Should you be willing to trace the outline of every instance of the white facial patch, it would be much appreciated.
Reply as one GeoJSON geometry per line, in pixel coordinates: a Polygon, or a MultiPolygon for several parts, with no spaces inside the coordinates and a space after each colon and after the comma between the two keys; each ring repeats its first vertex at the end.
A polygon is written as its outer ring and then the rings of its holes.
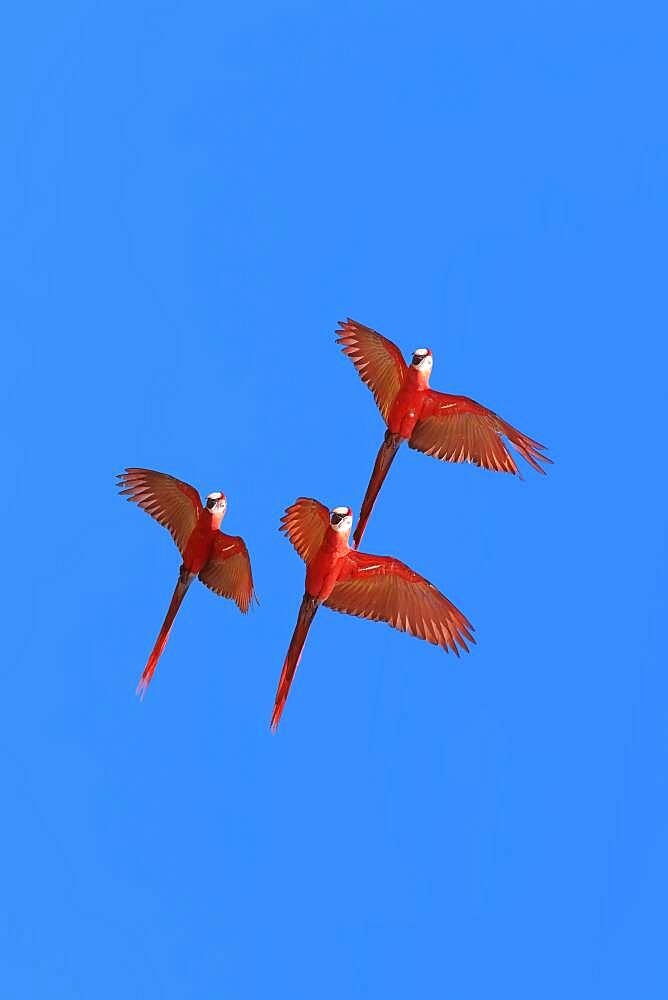
{"type": "Polygon", "coordinates": [[[226,500],[223,493],[216,491],[207,495],[206,502],[206,509],[217,514],[223,515],[226,509],[226,500]]]}
{"type": "Polygon", "coordinates": [[[330,526],[339,533],[349,531],[352,524],[353,519],[348,507],[336,507],[331,510],[330,515],[338,515],[342,518],[337,523],[333,523],[330,516],[330,526]]]}
{"type": "Polygon", "coordinates": [[[432,356],[428,349],[420,348],[413,351],[412,367],[418,370],[424,371],[432,367],[433,361],[432,356]]]}

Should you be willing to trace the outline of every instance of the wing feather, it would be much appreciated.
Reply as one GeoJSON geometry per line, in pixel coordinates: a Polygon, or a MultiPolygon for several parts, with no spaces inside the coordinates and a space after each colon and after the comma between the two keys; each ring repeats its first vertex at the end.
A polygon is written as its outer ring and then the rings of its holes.
{"type": "Polygon", "coordinates": [[[325,604],[333,610],[376,621],[383,621],[395,628],[451,651],[459,656],[460,648],[468,652],[467,642],[475,643],[472,633],[473,627],[459,610],[427,580],[396,559],[366,554],[351,550],[347,556],[348,564],[325,604]]]}
{"type": "Polygon", "coordinates": [[[337,343],[342,345],[342,350],[353,362],[362,380],[371,390],[383,417],[387,424],[392,405],[403,383],[408,368],[399,349],[395,344],[372,329],[349,318],[346,322],[341,321],[337,330],[337,343]]]}
{"type": "Polygon", "coordinates": [[[197,522],[202,506],[200,496],[192,486],[169,475],[155,471],[141,468],[128,468],[117,476],[120,495],[127,497],[128,501],[134,502],[162,525],[168,529],[179,549],[183,553],[188,540],[197,522]]]}
{"type": "Polygon", "coordinates": [[[329,524],[329,512],[323,504],[311,498],[300,497],[288,508],[282,517],[279,530],[285,533],[303,560],[308,563],[314,558],[321,546],[329,524]]]}
{"type": "Polygon", "coordinates": [[[247,613],[252,600],[257,598],[255,594],[249,554],[243,539],[238,536],[230,536],[220,532],[215,537],[212,554],[199,575],[200,581],[217,594],[233,600],[243,614],[247,613]]]}
{"type": "Polygon", "coordinates": [[[467,397],[445,394],[430,390],[421,418],[416,425],[409,442],[411,448],[445,461],[458,463],[467,462],[495,471],[519,474],[516,463],[503,438],[508,440],[522,457],[537,471],[544,474],[545,470],[539,463],[551,463],[551,459],[544,455],[545,446],[530,438],[499,417],[495,413],[467,397]]]}

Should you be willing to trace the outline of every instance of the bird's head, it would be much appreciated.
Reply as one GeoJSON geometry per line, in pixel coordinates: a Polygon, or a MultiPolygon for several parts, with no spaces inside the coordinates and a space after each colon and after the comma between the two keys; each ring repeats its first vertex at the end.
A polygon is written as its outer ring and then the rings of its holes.
{"type": "Polygon", "coordinates": [[[333,508],[330,512],[330,525],[334,531],[344,534],[348,534],[351,528],[353,519],[353,511],[348,507],[341,506],[333,508]]]}
{"type": "Polygon", "coordinates": [[[221,492],[213,492],[207,495],[205,508],[215,515],[223,516],[226,510],[227,502],[225,495],[221,492]]]}
{"type": "Polygon", "coordinates": [[[431,350],[427,348],[417,348],[413,353],[411,364],[411,367],[420,372],[426,375],[430,375],[433,365],[433,358],[431,350]]]}

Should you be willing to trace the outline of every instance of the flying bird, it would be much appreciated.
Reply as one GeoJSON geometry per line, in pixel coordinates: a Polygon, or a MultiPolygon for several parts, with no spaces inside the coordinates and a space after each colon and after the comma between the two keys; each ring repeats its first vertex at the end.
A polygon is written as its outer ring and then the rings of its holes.
{"type": "Polygon", "coordinates": [[[204,505],[194,487],[167,474],[141,468],[129,468],[117,476],[120,494],[139,506],[169,530],[182,556],[178,580],[164,621],[137,688],[137,694],[143,698],[168,639],[173,622],[191,582],[197,575],[201,582],[221,596],[232,599],[244,615],[255,597],[249,554],[242,538],[222,533],[219,529],[227,508],[227,499],[221,491],[208,494],[204,505]]]}
{"type": "Polygon", "coordinates": [[[434,358],[429,348],[419,348],[414,351],[410,365],[406,364],[400,350],[394,343],[369,327],[348,319],[337,327],[337,342],[355,366],[362,380],[371,390],[387,427],[369,482],[354,535],[354,546],[359,546],[379,491],[401,443],[407,440],[409,447],[444,461],[468,462],[490,470],[520,474],[504,437],[537,472],[545,473],[540,463],[552,463],[543,453],[545,447],[516,429],[493,412],[468,397],[437,392],[428,386],[434,358]]]}
{"type": "Polygon", "coordinates": [[[281,528],[306,564],[305,591],[279,682],[271,722],[273,731],[277,728],[311,623],[320,604],[340,612],[376,621],[384,621],[393,627],[460,655],[459,647],[468,652],[467,640],[474,643],[473,627],[459,610],[427,580],[395,558],[365,554],[351,549],[348,543],[353,517],[350,507],[335,507],[330,511],[315,499],[299,498],[281,518],[281,528]]]}

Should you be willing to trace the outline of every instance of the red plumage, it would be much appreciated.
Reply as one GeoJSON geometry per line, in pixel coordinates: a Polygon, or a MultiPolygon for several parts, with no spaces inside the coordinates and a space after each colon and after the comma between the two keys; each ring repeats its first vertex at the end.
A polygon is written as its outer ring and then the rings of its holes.
{"type": "Polygon", "coordinates": [[[174,620],[192,580],[197,576],[208,587],[216,593],[234,600],[242,613],[246,613],[255,594],[249,555],[242,538],[223,534],[219,529],[227,507],[226,497],[221,493],[210,494],[204,506],[195,488],[167,474],[140,468],[129,468],[117,477],[120,494],[138,505],[169,530],[182,555],[182,563],[173,596],[166,616],[137,688],[137,693],[143,698],[167,643],[174,620]]]}
{"type": "Polygon", "coordinates": [[[378,454],[361,508],[360,518],[354,536],[355,547],[359,546],[376,499],[398,448],[406,440],[411,448],[445,461],[468,462],[490,470],[520,475],[513,456],[506,443],[506,439],[537,472],[545,473],[540,463],[550,463],[551,459],[544,455],[545,446],[530,438],[480,404],[467,397],[440,393],[428,387],[434,357],[429,349],[416,356],[411,366],[406,365],[398,347],[379,333],[349,318],[338,325],[337,340],[343,351],[353,362],[360,376],[372,392],[388,429],[378,454]]]}

